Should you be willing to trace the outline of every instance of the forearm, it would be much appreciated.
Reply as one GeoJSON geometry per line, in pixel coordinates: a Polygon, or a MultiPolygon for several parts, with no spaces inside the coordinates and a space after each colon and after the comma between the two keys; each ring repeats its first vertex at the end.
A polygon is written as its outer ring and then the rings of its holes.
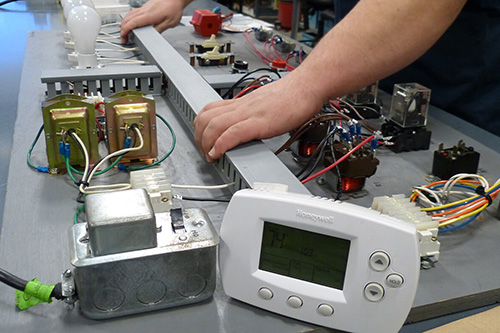
{"type": "Polygon", "coordinates": [[[304,86],[311,87],[310,94],[323,101],[329,98],[340,96],[359,89],[391,74],[405,67],[417,59],[432,46],[453,22],[467,0],[361,0],[353,10],[322,39],[303,63],[288,78],[302,82],[304,86]]]}

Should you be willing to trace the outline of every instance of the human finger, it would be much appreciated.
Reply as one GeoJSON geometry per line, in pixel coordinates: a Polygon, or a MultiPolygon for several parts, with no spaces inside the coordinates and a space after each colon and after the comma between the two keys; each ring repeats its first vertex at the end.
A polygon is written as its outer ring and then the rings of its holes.
{"type": "Polygon", "coordinates": [[[223,110],[216,110],[219,114],[215,115],[213,114],[210,115],[211,119],[207,122],[200,134],[201,139],[198,144],[202,151],[204,155],[207,155],[214,145],[216,140],[226,131],[234,125],[247,119],[247,116],[241,112],[235,111],[224,112],[223,110]]]}
{"type": "Polygon", "coordinates": [[[206,158],[208,162],[213,162],[217,160],[221,157],[229,150],[243,143],[259,138],[259,132],[254,120],[250,119],[246,119],[246,120],[235,123],[229,126],[215,141],[212,147],[208,151],[206,158]]]}
{"type": "Polygon", "coordinates": [[[141,8],[135,8],[126,14],[124,18],[122,20],[120,24],[121,32],[120,31],[121,40],[122,44],[126,44],[128,41],[128,35],[133,28],[130,23],[133,19],[139,15],[141,15],[141,8]]]}
{"type": "Polygon", "coordinates": [[[201,147],[201,135],[208,123],[212,118],[228,111],[226,107],[232,104],[233,100],[221,100],[209,103],[208,103],[198,114],[195,118],[193,124],[195,131],[195,141],[197,145],[201,147]]]}

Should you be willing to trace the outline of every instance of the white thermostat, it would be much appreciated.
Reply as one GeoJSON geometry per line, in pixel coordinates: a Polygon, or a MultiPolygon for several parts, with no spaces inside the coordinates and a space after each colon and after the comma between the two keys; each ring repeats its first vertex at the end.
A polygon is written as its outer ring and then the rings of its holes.
{"type": "Polygon", "coordinates": [[[220,268],[224,290],[228,296],[264,309],[300,320],[331,328],[352,332],[397,332],[404,323],[414,300],[419,276],[420,261],[417,232],[414,226],[372,210],[351,204],[333,201],[329,199],[266,189],[240,190],[235,193],[226,211],[221,229],[220,268]]]}

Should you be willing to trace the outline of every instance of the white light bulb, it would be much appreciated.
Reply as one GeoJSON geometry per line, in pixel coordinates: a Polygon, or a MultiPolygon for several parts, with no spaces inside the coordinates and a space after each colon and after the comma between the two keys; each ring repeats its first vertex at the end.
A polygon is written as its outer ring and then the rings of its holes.
{"type": "Polygon", "coordinates": [[[95,9],[94,3],[90,0],[64,0],[60,3],[62,4],[64,17],[67,19],[70,11],[75,7],[83,5],[90,7],[94,9],[95,9]]]}
{"type": "Polygon", "coordinates": [[[95,49],[95,45],[98,34],[101,28],[101,18],[97,12],[93,8],[84,5],[75,7],[69,12],[67,20],[67,25],[75,41],[75,51],[78,56],[78,68],[97,67],[97,55],[95,49]]]}

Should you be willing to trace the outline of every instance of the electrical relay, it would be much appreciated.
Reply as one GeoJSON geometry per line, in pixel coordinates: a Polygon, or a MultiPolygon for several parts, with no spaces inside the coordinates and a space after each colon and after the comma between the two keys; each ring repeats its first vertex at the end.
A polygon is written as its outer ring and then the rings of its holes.
{"type": "Polygon", "coordinates": [[[387,147],[397,153],[402,151],[423,150],[429,149],[430,144],[431,132],[426,129],[427,118],[430,101],[431,90],[417,83],[404,83],[400,84],[395,84],[392,98],[390,111],[387,122],[383,124],[381,128],[382,134],[386,137],[391,137],[390,141],[392,144],[387,147]]]}
{"type": "Polygon", "coordinates": [[[448,179],[457,174],[462,173],[469,173],[476,174],[478,169],[480,154],[471,147],[467,147],[461,139],[456,146],[449,148],[445,148],[442,142],[437,150],[434,152],[434,156],[432,170],[433,175],[442,179],[448,179]]]}

